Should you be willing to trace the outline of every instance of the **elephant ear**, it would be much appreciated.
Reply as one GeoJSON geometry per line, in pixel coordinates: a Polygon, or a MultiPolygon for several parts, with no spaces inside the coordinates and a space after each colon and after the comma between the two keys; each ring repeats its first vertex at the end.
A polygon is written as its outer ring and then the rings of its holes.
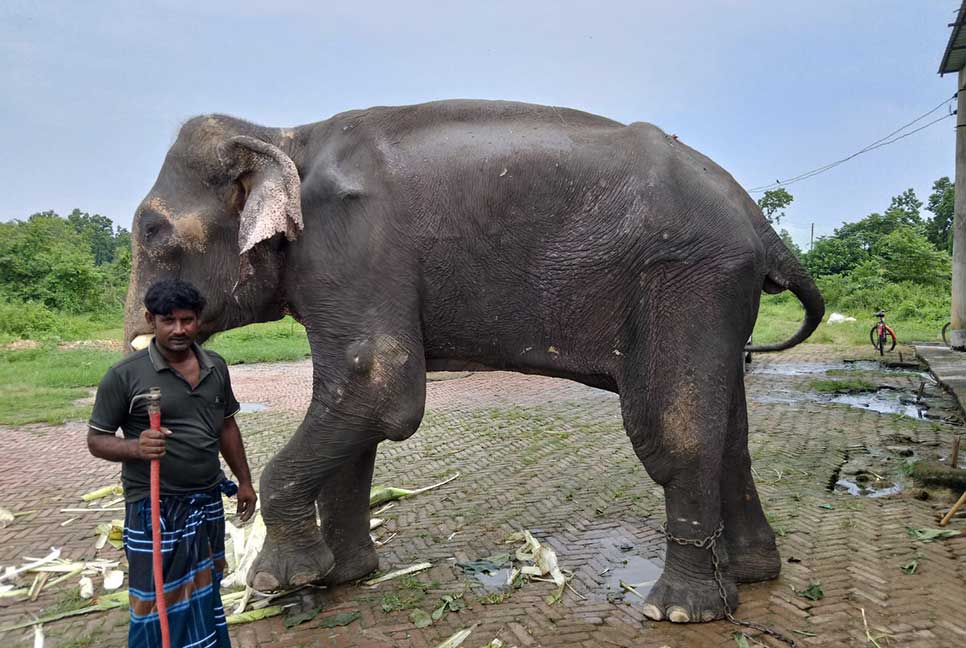
{"type": "Polygon", "coordinates": [[[238,240],[240,256],[240,271],[238,281],[240,285],[254,273],[249,254],[257,244],[281,233],[290,241],[295,239],[304,227],[300,204],[300,179],[294,163],[282,150],[271,144],[249,136],[236,136],[223,143],[218,152],[220,158],[234,178],[241,179],[247,190],[247,196],[240,217],[238,240]]]}

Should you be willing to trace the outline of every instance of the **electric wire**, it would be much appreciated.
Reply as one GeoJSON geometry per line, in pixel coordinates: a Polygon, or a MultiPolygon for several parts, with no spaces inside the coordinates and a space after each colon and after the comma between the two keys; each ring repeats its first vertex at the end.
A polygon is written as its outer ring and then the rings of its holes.
{"type": "Polygon", "coordinates": [[[898,135],[903,131],[932,114],[956,98],[958,94],[954,94],[949,98],[944,100],[933,108],[905,124],[848,156],[784,180],[776,180],[775,182],[748,189],[749,193],[760,193],[799,182],[830,170],[858,156],[898,141],[955,115],[954,110],[911,131],[898,135]]]}

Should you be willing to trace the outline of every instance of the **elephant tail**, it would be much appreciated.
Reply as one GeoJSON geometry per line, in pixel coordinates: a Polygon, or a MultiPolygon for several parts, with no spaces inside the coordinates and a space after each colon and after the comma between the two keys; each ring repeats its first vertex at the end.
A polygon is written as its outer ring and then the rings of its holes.
{"type": "Polygon", "coordinates": [[[825,311],[824,299],[813,279],[793,254],[788,249],[773,228],[762,220],[764,226],[758,231],[766,248],[769,265],[762,289],[769,294],[776,294],[788,289],[799,299],[805,310],[805,318],[799,330],[791,337],[784,341],[773,344],[751,345],[745,347],[745,352],[765,352],[778,351],[790,348],[802,342],[812,334],[822,321],[825,311]]]}

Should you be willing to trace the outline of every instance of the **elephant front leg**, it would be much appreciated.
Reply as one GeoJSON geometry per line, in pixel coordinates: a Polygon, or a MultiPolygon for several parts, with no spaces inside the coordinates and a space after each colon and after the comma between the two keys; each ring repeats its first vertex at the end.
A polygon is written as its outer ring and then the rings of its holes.
{"type": "Polygon", "coordinates": [[[324,579],[325,584],[334,585],[354,581],[367,575],[378,568],[379,559],[370,535],[370,518],[369,497],[377,448],[373,446],[346,462],[323,485],[317,500],[323,539],[334,555],[334,566],[324,579]]]}
{"type": "Polygon", "coordinates": [[[332,356],[321,363],[330,370],[325,384],[317,383],[309,413],[292,440],[270,461],[261,478],[262,514],[268,531],[265,544],[248,577],[254,588],[271,590],[315,582],[338,583],[364,576],[378,565],[369,534],[368,498],[377,444],[384,439],[401,440],[410,437],[421,423],[425,401],[425,357],[418,343],[400,341],[397,337],[379,335],[349,345],[342,374],[330,375],[341,359],[332,356]],[[321,527],[316,518],[317,509],[321,516],[321,527]]]}
{"type": "Polygon", "coordinates": [[[292,439],[268,464],[260,479],[262,513],[267,533],[263,547],[248,576],[249,584],[256,589],[270,591],[323,581],[335,566],[335,556],[316,519],[316,503],[321,491],[328,484],[344,481],[360,453],[373,449],[380,438],[376,433],[358,434],[320,407],[313,407],[292,439]]]}

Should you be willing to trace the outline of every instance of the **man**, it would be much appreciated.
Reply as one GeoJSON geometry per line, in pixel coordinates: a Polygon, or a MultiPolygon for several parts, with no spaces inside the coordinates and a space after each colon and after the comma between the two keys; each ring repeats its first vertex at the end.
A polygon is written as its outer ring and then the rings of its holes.
{"type": "Polygon", "coordinates": [[[155,335],[148,348],[134,353],[111,367],[100,382],[89,424],[88,447],[93,456],[123,463],[122,478],[126,503],[124,545],[129,564],[130,622],[128,645],[132,648],[155,648],[161,645],[152,566],[151,520],[149,494],[150,460],[160,459],[161,520],[165,594],[172,648],[224,648],[230,646],[219,589],[224,566],[224,515],[220,493],[233,494],[236,485],[225,479],[218,457],[219,450],[237,479],[237,511],[244,522],[254,514],[256,499],[241,437],[234,416],[240,408],[231,387],[227,365],[220,356],[195,344],[205,300],[191,284],[176,280],[163,280],[152,285],[145,295],[146,318],[155,335]],[[153,386],[161,388],[161,431],[150,430],[146,395],[153,386]],[[114,435],[120,427],[124,438],[114,435]]]}

